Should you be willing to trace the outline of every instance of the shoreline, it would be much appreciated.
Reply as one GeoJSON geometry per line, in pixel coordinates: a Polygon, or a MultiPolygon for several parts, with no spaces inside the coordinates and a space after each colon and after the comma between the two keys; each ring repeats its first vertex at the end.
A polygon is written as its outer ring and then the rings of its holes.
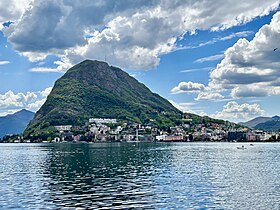
{"type": "Polygon", "coordinates": [[[70,142],[0,142],[0,146],[2,144],[70,144],[93,144],[104,143],[108,144],[119,143],[123,144],[124,143],[187,143],[227,143],[238,144],[242,143],[246,144],[259,143],[280,143],[280,141],[235,141],[237,142],[233,141],[104,141],[88,142],[84,141],[74,142],[68,141],[70,142]]]}

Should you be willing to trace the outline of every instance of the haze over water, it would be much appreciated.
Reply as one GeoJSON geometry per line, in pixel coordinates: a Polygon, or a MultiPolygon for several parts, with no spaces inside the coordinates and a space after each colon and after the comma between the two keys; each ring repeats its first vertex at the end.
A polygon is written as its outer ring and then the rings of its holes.
{"type": "Polygon", "coordinates": [[[66,209],[79,207],[91,209],[101,208],[106,209],[138,208],[136,207],[163,209],[177,208],[184,209],[280,209],[280,158],[279,153],[280,143],[256,143],[252,146],[244,144],[247,149],[241,150],[236,148],[242,144],[232,143],[102,143],[87,144],[61,143],[59,144],[0,144],[0,209],[59,209],[65,207],[66,209]]]}

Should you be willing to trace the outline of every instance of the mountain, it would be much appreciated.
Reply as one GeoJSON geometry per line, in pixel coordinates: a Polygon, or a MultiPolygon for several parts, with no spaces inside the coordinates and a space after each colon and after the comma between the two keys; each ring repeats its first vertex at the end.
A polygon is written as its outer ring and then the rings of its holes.
{"type": "Polygon", "coordinates": [[[279,131],[280,129],[280,118],[279,116],[275,116],[271,118],[270,119],[270,120],[259,124],[254,127],[257,129],[259,129],[269,131],[279,131]]]}
{"type": "Polygon", "coordinates": [[[280,127],[280,117],[278,116],[275,116],[271,117],[259,117],[244,123],[241,124],[244,125],[248,127],[262,130],[271,131],[279,131],[280,127]]]}
{"type": "Polygon", "coordinates": [[[261,123],[264,123],[272,119],[269,117],[258,117],[256,118],[255,118],[249,121],[245,122],[240,122],[239,124],[243,125],[244,126],[251,128],[253,128],[257,125],[261,123]]]}
{"type": "Polygon", "coordinates": [[[280,117],[276,115],[272,117],[272,120],[275,121],[279,121],[280,119],[280,117]]]}
{"type": "Polygon", "coordinates": [[[122,121],[129,121],[145,123],[153,123],[160,127],[166,127],[174,125],[182,118],[182,112],[177,109],[167,100],[157,94],[153,93],[144,85],[119,68],[111,66],[104,62],[97,61],[85,60],[68,70],[61,78],[57,80],[51,92],[46,101],[37,113],[34,118],[30,123],[25,131],[25,136],[34,135],[47,134],[52,131],[54,125],[83,125],[87,122],[89,118],[115,118],[122,121]]]}
{"type": "Polygon", "coordinates": [[[34,117],[35,113],[32,112],[24,109],[20,111],[13,114],[10,114],[6,116],[2,117],[0,117],[0,138],[7,134],[18,134],[23,133],[24,130],[28,124],[32,119],[34,117]]]}

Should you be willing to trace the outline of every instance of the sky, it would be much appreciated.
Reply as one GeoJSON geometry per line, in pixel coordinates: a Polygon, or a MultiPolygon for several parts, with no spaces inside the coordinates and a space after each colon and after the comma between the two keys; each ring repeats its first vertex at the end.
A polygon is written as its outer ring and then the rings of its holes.
{"type": "Polygon", "coordinates": [[[0,8],[0,116],[13,113],[24,108],[36,112],[42,105],[51,91],[55,81],[59,78],[72,66],[86,59],[106,61],[111,65],[120,67],[155,92],[169,100],[174,106],[183,111],[228,120],[235,122],[246,121],[258,116],[270,116],[279,115],[280,85],[280,1],[271,0],[261,1],[249,0],[245,1],[237,0],[196,0],[175,1],[163,0],[95,0],[1,0],[0,8]]]}

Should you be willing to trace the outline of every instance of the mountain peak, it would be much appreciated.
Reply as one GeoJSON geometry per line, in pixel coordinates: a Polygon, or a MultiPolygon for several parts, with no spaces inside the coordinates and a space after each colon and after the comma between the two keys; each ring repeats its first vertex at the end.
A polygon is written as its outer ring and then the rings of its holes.
{"type": "Polygon", "coordinates": [[[83,125],[90,118],[115,118],[121,121],[129,121],[141,123],[157,122],[157,126],[174,126],[177,121],[182,117],[182,112],[172,106],[171,103],[157,94],[153,93],[144,85],[119,68],[113,66],[109,66],[106,62],[100,61],[85,60],[69,69],[61,78],[56,81],[53,89],[47,100],[36,114],[26,130],[25,135],[37,134],[44,132],[49,132],[48,128],[57,125],[83,125]]]}
{"type": "Polygon", "coordinates": [[[26,114],[30,114],[34,115],[35,113],[26,109],[22,109],[22,110],[16,112],[12,115],[17,115],[26,114]]]}
{"type": "Polygon", "coordinates": [[[280,120],[280,117],[276,115],[272,117],[272,120],[280,120]]]}
{"type": "Polygon", "coordinates": [[[280,129],[280,117],[276,115],[272,117],[258,117],[251,120],[247,122],[241,123],[239,124],[252,128],[264,130],[271,131],[276,131],[280,129]]]}
{"type": "Polygon", "coordinates": [[[0,138],[7,134],[19,134],[23,132],[27,125],[31,120],[34,116],[34,113],[25,109],[24,109],[12,114],[10,114],[3,117],[0,117],[0,138]]]}
{"type": "MultiPolygon", "coordinates": [[[[15,113],[27,112],[30,113],[32,111],[30,111],[26,109],[23,109],[21,110],[15,113]]],[[[34,112],[32,112],[32,113],[33,113],[34,112]]]]}
{"type": "Polygon", "coordinates": [[[140,83],[132,77],[130,75],[119,68],[113,66],[109,66],[109,64],[105,62],[101,61],[93,60],[85,60],[80,63],[76,65],[69,69],[61,79],[62,80],[68,79],[74,82],[84,83],[86,85],[90,85],[93,87],[97,87],[101,89],[105,89],[110,92],[120,96],[122,87],[125,86],[131,88],[129,89],[134,89],[135,86],[137,86],[136,83],[140,83]]]}
{"type": "Polygon", "coordinates": [[[272,118],[267,117],[263,117],[259,116],[261,117],[257,117],[246,122],[242,122],[238,124],[240,124],[248,127],[253,128],[257,125],[261,123],[263,123],[268,121],[272,118]]]}
{"type": "Polygon", "coordinates": [[[81,66],[86,66],[97,67],[101,67],[105,69],[109,67],[110,67],[108,63],[104,61],[94,60],[87,59],[85,60],[74,66],[69,70],[71,70],[73,68],[81,66]]]}
{"type": "Polygon", "coordinates": [[[76,65],[83,64],[105,64],[109,66],[109,64],[108,63],[104,61],[96,60],[84,59],[86,60],[84,60],[78,64],[76,65]]]}

